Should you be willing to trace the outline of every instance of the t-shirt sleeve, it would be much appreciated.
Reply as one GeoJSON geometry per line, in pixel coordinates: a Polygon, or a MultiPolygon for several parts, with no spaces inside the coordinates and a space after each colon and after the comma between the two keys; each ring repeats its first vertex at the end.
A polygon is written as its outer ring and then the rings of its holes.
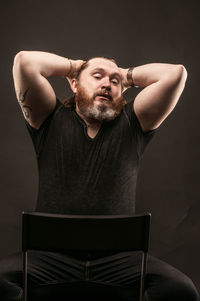
{"type": "Polygon", "coordinates": [[[25,119],[25,123],[27,127],[28,131],[30,135],[36,152],[36,154],[38,157],[42,149],[45,139],[47,135],[50,124],[53,118],[53,117],[58,110],[62,104],[59,99],[56,100],[56,105],[53,111],[45,120],[41,125],[39,129],[36,129],[31,126],[25,119]]]}
{"type": "Polygon", "coordinates": [[[145,132],[142,129],[139,121],[135,113],[133,105],[134,101],[133,99],[132,101],[128,102],[125,107],[125,112],[127,116],[128,120],[130,126],[135,140],[136,140],[138,156],[141,157],[146,147],[154,135],[156,131],[157,130],[152,130],[145,132]]]}

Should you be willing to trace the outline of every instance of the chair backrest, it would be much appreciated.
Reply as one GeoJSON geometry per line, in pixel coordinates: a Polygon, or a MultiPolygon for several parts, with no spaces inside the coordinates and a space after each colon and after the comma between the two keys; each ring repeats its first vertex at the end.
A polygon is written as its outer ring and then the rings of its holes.
{"type": "Polygon", "coordinates": [[[146,252],[148,251],[149,239],[150,217],[150,213],[142,215],[129,216],[125,215],[91,215],[93,216],[51,214],[32,212],[23,212],[22,235],[22,251],[33,250],[64,251],[72,251],[76,250],[83,251],[114,251],[119,252],[128,250],[133,251],[140,250],[146,252]]]}

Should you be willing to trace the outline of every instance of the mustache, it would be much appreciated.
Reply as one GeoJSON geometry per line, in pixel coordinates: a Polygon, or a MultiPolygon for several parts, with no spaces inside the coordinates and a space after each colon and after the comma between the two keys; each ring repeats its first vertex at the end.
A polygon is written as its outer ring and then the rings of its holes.
{"type": "Polygon", "coordinates": [[[111,92],[107,91],[101,91],[103,90],[100,91],[95,93],[94,96],[94,97],[99,96],[105,97],[109,99],[110,100],[112,100],[112,96],[111,92]]]}

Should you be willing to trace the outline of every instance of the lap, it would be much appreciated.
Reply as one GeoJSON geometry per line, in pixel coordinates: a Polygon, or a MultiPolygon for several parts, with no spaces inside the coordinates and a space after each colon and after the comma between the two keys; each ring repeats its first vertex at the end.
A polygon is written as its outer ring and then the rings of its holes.
{"type": "MultiPolygon", "coordinates": [[[[58,296],[58,290],[61,295],[78,292],[94,292],[109,294],[109,292],[114,292],[124,300],[134,300],[135,292],[138,291],[140,280],[140,259],[138,254],[128,252],[115,254],[99,258],[73,257],[66,254],[47,252],[29,252],[28,260],[29,264],[28,269],[28,278],[29,286],[34,295],[41,295],[41,291],[44,294],[43,301],[48,294],[47,301],[54,296],[58,296]]],[[[171,300],[169,301],[178,300],[198,300],[197,292],[191,280],[185,275],[170,265],[149,255],[148,259],[146,283],[146,290],[149,300],[171,300]]],[[[19,290],[22,286],[22,257],[21,252],[0,260],[0,275],[1,281],[6,281],[14,285],[19,295],[19,290]]]]}
{"type": "Polygon", "coordinates": [[[148,261],[147,282],[147,288],[146,286],[148,296],[150,296],[149,300],[176,301],[176,300],[187,301],[193,301],[191,300],[199,301],[199,295],[195,286],[191,279],[181,271],[175,268],[169,264],[151,256],[148,261]]]}
{"type": "MultiPolygon", "coordinates": [[[[179,270],[164,262],[152,256],[148,256],[147,268],[147,272],[145,284],[145,290],[149,300],[175,301],[176,300],[187,301],[198,300],[198,293],[191,279],[179,270]]],[[[125,293],[129,292],[129,296],[132,296],[133,290],[138,296],[140,281],[141,261],[141,257],[136,253],[127,252],[114,255],[106,259],[99,259],[93,263],[94,269],[92,276],[95,281],[120,286],[125,293]]]]}

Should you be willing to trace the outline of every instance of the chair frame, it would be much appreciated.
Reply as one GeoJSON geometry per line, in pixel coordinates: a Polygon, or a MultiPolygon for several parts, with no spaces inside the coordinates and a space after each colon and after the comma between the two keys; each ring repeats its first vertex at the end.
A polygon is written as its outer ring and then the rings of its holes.
{"type": "Polygon", "coordinates": [[[59,251],[75,251],[79,250],[84,251],[115,251],[116,253],[122,251],[141,251],[142,253],[141,275],[140,290],[140,296],[139,300],[143,301],[144,297],[144,291],[149,243],[151,213],[147,213],[142,215],[86,215],[68,215],[32,212],[22,212],[22,243],[23,265],[23,301],[27,301],[27,284],[28,262],[28,250],[59,251]],[[101,237],[102,225],[104,225],[104,235],[101,237]],[[127,231],[131,229],[133,235],[127,235],[127,231]],[[78,234],[80,239],[74,239],[78,234]],[[70,231],[66,231],[70,225],[70,231]],[[86,240],[86,245],[84,240],[81,241],[82,238],[86,240]],[[107,226],[105,234],[105,225],[107,226]],[[85,238],[82,237],[86,234],[85,238]],[[57,228],[55,229],[55,223],[57,228]]]}

